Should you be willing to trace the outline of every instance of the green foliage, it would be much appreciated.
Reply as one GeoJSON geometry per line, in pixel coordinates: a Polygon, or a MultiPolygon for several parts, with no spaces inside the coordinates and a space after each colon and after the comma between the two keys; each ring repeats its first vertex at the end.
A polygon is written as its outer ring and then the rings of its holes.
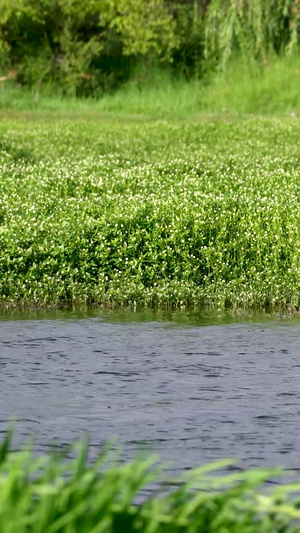
{"type": "Polygon", "coordinates": [[[299,306],[300,283],[299,152],[298,145],[299,125],[295,118],[255,118],[246,120],[198,121],[101,120],[57,121],[9,121],[1,123],[1,155],[0,298],[4,304],[27,303],[38,305],[66,303],[133,304],[156,306],[212,305],[222,307],[299,306]]]}
{"type": "Polygon", "coordinates": [[[225,67],[229,58],[235,56],[266,65],[273,54],[290,54],[298,49],[300,30],[300,5],[298,0],[147,0],[15,0],[0,0],[0,67],[3,74],[9,72],[15,75],[19,84],[35,88],[37,100],[41,91],[45,93],[54,90],[58,93],[80,96],[99,95],[116,88],[129,79],[138,65],[145,64],[147,69],[160,63],[169,66],[170,72],[177,76],[182,74],[188,79],[205,77],[218,66],[225,67]]]}
{"type": "Polygon", "coordinates": [[[86,444],[74,444],[68,448],[74,458],[68,458],[67,453],[56,453],[35,457],[29,445],[21,451],[12,453],[10,449],[11,435],[7,436],[0,449],[0,530],[9,533],[128,533],[134,532],[153,533],[225,533],[296,533],[300,527],[299,496],[299,483],[277,486],[271,490],[264,484],[272,477],[280,475],[280,470],[253,470],[237,473],[223,473],[233,462],[226,460],[192,470],[179,477],[164,478],[155,465],[156,458],[140,459],[124,464],[117,460],[116,454],[105,450],[92,465],[87,462],[88,449],[86,444]],[[155,481],[157,487],[150,497],[145,498],[141,491],[155,481]]]}
{"type": "Polygon", "coordinates": [[[15,70],[17,80],[21,83],[30,85],[45,83],[50,81],[55,82],[67,92],[71,93],[84,94],[84,90],[96,86],[93,63],[102,51],[104,47],[99,18],[99,1],[85,2],[78,0],[67,1],[61,0],[16,0],[15,6],[8,0],[2,0],[2,8],[6,6],[6,15],[1,26],[2,34],[2,41],[10,51],[7,61],[7,67],[15,70]]]}
{"type": "Polygon", "coordinates": [[[0,95],[0,110],[30,110],[38,112],[65,113],[72,111],[73,115],[81,115],[85,118],[84,114],[114,113],[118,115],[135,114],[159,117],[185,117],[201,113],[236,114],[294,114],[298,116],[300,109],[300,56],[293,54],[287,57],[274,56],[266,67],[256,63],[251,63],[241,58],[230,62],[225,70],[218,71],[204,85],[203,80],[191,79],[187,82],[185,77],[190,75],[189,71],[175,77],[168,69],[161,66],[150,68],[148,64],[133,69],[131,78],[124,87],[112,93],[103,94],[101,98],[71,98],[46,95],[43,92],[37,102],[34,92],[18,87],[7,81],[0,95]]]}
{"type": "Polygon", "coordinates": [[[179,42],[173,52],[173,72],[178,73],[183,73],[187,79],[194,77],[198,78],[203,77],[207,69],[204,56],[204,37],[205,33],[204,16],[204,11],[202,3],[197,0],[190,0],[184,3],[171,4],[176,24],[176,31],[178,36],[179,42]]]}
{"type": "Polygon", "coordinates": [[[103,5],[103,17],[108,21],[109,27],[117,32],[121,36],[124,47],[124,51],[125,55],[140,55],[145,56],[150,53],[155,54],[166,59],[170,59],[172,52],[178,45],[178,40],[176,36],[176,32],[175,23],[171,15],[161,0],[149,0],[146,2],[143,0],[104,0],[103,5]]]}
{"type": "Polygon", "coordinates": [[[297,48],[300,35],[300,5],[298,0],[211,0],[207,14],[205,27],[206,39],[206,57],[218,61],[223,67],[233,54],[240,53],[249,59],[258,59],[266,61],[269,55],[275,52],[292,52],[297,48]]]}
{"type": "Polygon", "coordinates": [[[31,86],[53,83],[65,93],[80,95],[85,95],[103,88],[112,88],[128,75],[130,62],[126,57],[142,57],[155,54],[165,60],[170,60],[172,51],[177,45],[177,40],[174,22],[171,15],[161,4],[160,0],[152,0],[146,3],[140,0],[124,0],[116,2],[105,0],[67,0],[1,0],[0,9],[0,53],[7,69],[14,69],[18,82],[31,86]]]}

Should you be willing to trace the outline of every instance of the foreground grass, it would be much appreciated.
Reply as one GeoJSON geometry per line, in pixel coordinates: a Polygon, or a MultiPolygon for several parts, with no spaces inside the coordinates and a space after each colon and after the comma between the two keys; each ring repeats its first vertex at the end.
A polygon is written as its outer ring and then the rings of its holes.
{"type": "Polygon", "coordinates": [[[4,305],[19,303],[36,305],[70,303],[135,304],[150,306],[169,306],[202,305],[237,307],[300,306],[300,190],[299,173],[300,151],[299,143],[300,125],[297,118],[253,118],[237,120],[112,120],[52,120],[41,115],[33,121],[29,117],[3,120],[0,126],[0,159],[1,171],[0,194],[0,299],[4,305]]]}
{"type": "Polygon", "coordinates": [[[74,459],[66,461],[63,454],[51,454],[35,458],[29,446],[22,451],[11,453],[10,448],[11,435],[7,436],[0,449],[0,530],[6,533],[128,533],[132,532],[155,533],[165,532],[196,533],[258,533],[292,533],[300,530],[300,512],[299,483],[276,486],[270,490],[265,484],[272,476],[279,475],[278,470],[253,470],[248,472],[224,474],[224,469],[230,465],[229,460],[213,465],[208,465],[186,473],[179,478],[163,479],[157,468],[153,459],[144,460],[140,459],[126,464],[121,464],[104,452],[94,464],[87,464],[87,446],[80,446],[74,459]],[[151,497],[145,497],[145,487],[152,485],[151,497]]]}

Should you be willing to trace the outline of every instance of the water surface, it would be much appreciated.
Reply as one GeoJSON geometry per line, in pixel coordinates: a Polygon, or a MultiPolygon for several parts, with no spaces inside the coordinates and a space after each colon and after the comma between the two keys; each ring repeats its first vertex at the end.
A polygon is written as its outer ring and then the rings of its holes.
{"type": "Polygon", "coordinates": [[[172,470],[176,471],[226,457],[238,457],[244,466],[283,465],[288,468],[299,469],[300,433],[300,321],[265,317],[233,318],[228,315],[214,315],[194,313],[168,313],[64,312],[37,313],[1,313],[0,320],[1,334],[0,371],[0,431],[4,432],[12,415],[18,416],[16,446],[24,441],[34,430],[38,450],[47,451],[50,441],[60,446],[89,431],[91,436],[91,453],[96,454],[113,434],[122,445],[125,457],[132,457],[137,451],[158,452],[164,462],[172,463],[172,470]]]}

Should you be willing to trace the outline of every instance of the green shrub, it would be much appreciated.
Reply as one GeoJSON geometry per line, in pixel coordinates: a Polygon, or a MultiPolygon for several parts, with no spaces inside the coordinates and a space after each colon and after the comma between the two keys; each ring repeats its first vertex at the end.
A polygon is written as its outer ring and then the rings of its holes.
{"type": "Polygon", "coordinates": [[[145,4],[142,0],[124,0],[116,2],[105,0],[95,0],[87,2],[82,0],[24,0],[1,0],[0,51],[1,58],[7,69],[14,70],[18,83],[39,88],[50,83],[65,93],[79,95],[86,95],[101,89],[110,89],[116,86],[129,75],[130,67],[135,57],[142,57],[155,54],[163,59],[168,60],[177,42],[174,23],[171,15],[158,0],[151,0],[145,4]]]}
{"type": "Polygon", "coordinates": [[[0,245],[0,298],[5,305],[20,303],[37,305],[66,303],[137,304],[148,306],[208,306],[253,308],[289,306],[292,310],[300,305],[300,241],[298,120],[293,117],[211,120],[204,118],[197,121],[132,119],[128,118],[85,120],[79,115],[78,120],[44,120],[37,116],[35,121],[3,121],[0,128],[2,178],[0,184],[1,208],[0,245]]]}
{"type": "Polygon", "coordinates": [[[186,0],[88,0],[0,0],[0,69],[5,73],[15,76],[19,84],[35,88],[37,100],[41,91],[80,96],[99,95],[117,88],[130,78],[138,65],[145,64],[147,69],[161,64],[176,76],[183,75],[187,78],[203,78],[219,66],[224,67],[231,56],[243,56],[249,61],[266,64],[272,54],[290,54],[298,49],[300,26],[300,9],[298,0],[186,0]]]}

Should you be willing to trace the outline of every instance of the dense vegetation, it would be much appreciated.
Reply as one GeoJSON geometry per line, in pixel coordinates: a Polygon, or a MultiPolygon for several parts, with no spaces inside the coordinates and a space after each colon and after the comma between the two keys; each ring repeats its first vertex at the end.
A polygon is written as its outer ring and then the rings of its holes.
{"type": "Polygon", "coordinates": [[[224,474],[224,469],[230,465],[230,461],[222,461],[214,465],[207,465],[186,473],[179,478],[163,479],[156,467],[153,458],[122,464],[116,459],[104,452],[94,464],[87,465],[87,450],[84,445],[79,448],[76,458],[66,461],[62,452],[45,456],[33,457],[30,445],[22,451],[12,453],[9,448],[10,437],[4,440],[0,450],[0,529],[6,533],[129,533],[133,532],[154,533],[204,533],[258,533],[296,533],[300,527],[299,496],[299,483],[277,486],[271,490],[264,484],[267,480],[280,474],[279,470],[253,470],[245,473],[237,472],[224,474]],[[144,488],[152,483],[152,496],[146,498],[144,488]]]}
{"type": "Polygon", "coordinates": [[[17,87],[12,82],[7,82],[0,94],[0,109],[14,111],[31,111],[35,113],[51,113],[53,117],[58,114],[65,115],[72,112],[72,116],[102,116],[113,111],[115,118],[123,115],[123,120],[131,114],[155,118],[189,118],[193,115],[206,114],[230,115],[261,114],[287,115],[298,116],[300,111],[300,54],[287,58],[273,57],[268,66],[256,65],[251,66],[241,58],[231,61],[226,70],[214,75],[208,84],[196,79],[187,82],[183,78],[173,79],[169,72],[158,70],[152,70],[149,80],[140,85],[133,79],[118,90],[112,93],[108,92],[98,99],[90,98],[69,97],[55,94],[38,94],[30,89],[17,87]]]}
{"type": "Polygon", "coordinates": [[[300,282],[299,140],[300,126],[296,118],[261,118],[238,120],[140,120],[86,119],[52,121],[50,116],[31,120],[3,120],[0,126],[1,140],[0,160],[2,171],[0,187],[1,204],[0,219],[0,297],[3,303],[57,304],[62,303],[137,304],[157,306],[212,305],[235,307],[299,306],[300,282]]]}
{"type": "Polygon", "coordinates": [[[126,0],[0,0],[0,67],[2,74],[15,79],[19,85],[33,87],[37,94],[55,89],[57,93],[81,96],[94,95],[98,96],[117,87],[130,78],[142,84],[148,79],[150,70],[156,65],[169,70],[177,78],[180,74],[186,78],[202,78],[218,67],[224,67],[228,59],[236,55],[247,57],[247,62],[267,64],[269,57],[275,54],[291,55],[297,49],[300,32],[300,0],[240,0],[235,2],[228,0],[126,0]]]}
{"type": "MultiPolygon", "coordinates": [[[[0,129],[0,304],[5,305],[115,304],[174,307],[197,306],[300,309],[300,153],[297,114],[300,108],[299,75],[300,0],[285,0],[101,0],[0,0],[0,74],[14,82],[1,86],[0,108],[61,110],[63,114],[2,114],[0,129]],[[226,112],[281,112],[286,116],[236,119],[226,112]],[[222,113],[222,117],[195,116],[182,120],[183,115],[200,111],[222,113]],[[58,99],[59,96],[100,97],[92,101],[58,99]],[[102,112],[128,113],[111,116],[102,112]],[[127,116],[137,112],[144,116],[127,116]]],[[[33,457],[30,449],[11,454],[7,438],[0,450],[0,529],[8,533],[66,532],[172,532],[291,533],[299,531],[299,498],[292,495],[300,485],[278,487],[270,493],[264,484],[272,472],[259,471],[218,476],[206,475],[214,468],[206,467],[167,482],[168,488],[139,505],[144,486],[159,481],[150,461],[137,461],[125,465],[115,464],[98,471],[108,457],[104,455],[96,465],[86,466],[84,448],[75,461],[66,462],[59,456],[33,457]]]]}

